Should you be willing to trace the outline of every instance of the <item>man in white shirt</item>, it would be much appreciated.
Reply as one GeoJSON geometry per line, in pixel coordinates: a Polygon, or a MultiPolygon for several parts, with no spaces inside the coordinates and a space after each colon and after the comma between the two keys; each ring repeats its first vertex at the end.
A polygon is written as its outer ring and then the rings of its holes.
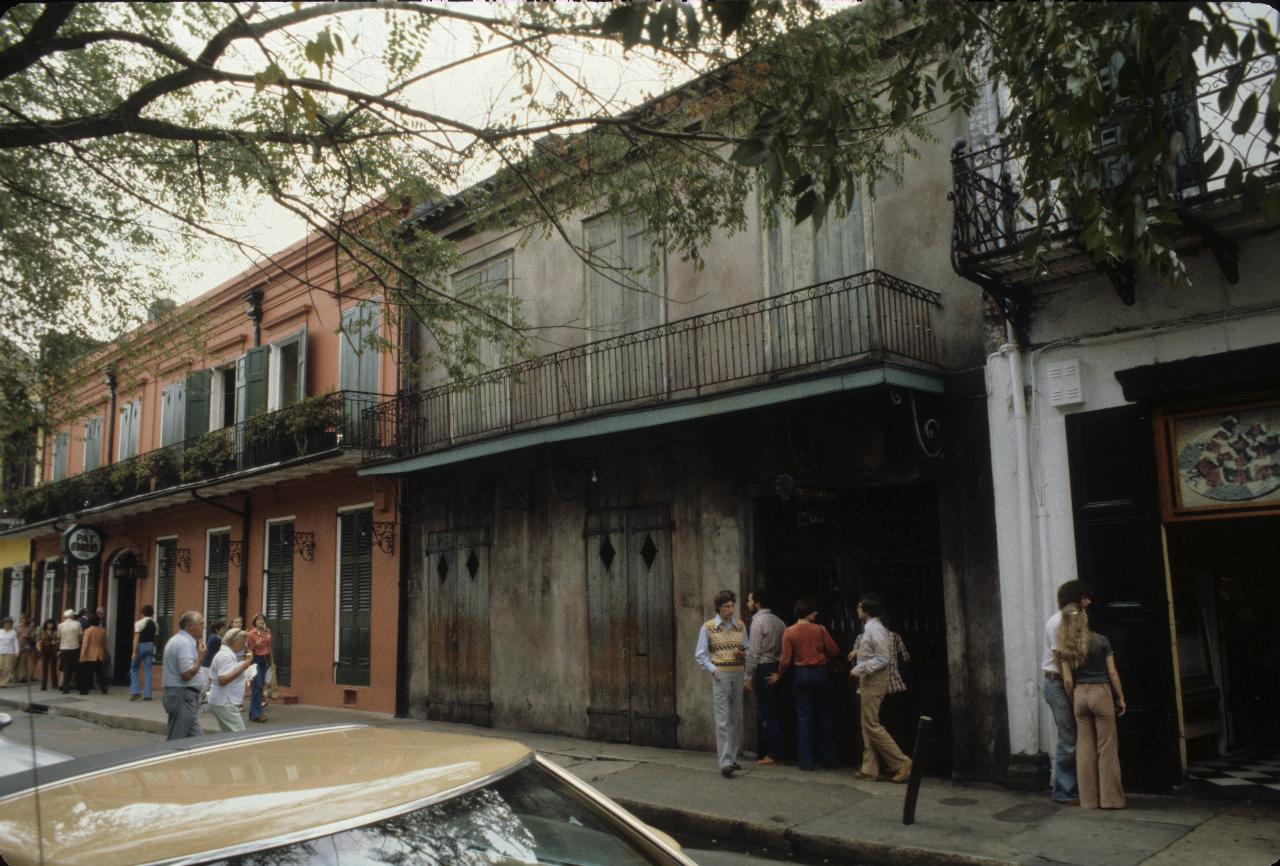
{"type": "Polygon", "coordinates": [[[752,615],[748,638],[745,678],[745,690],[756,695],[759,728],[758,764],[769,765],[783,760],[784,744],[778,707],[780,684],[768,684],[768,678],[778,672],[782,649],[782,636],[787,625],[771,611],[767,591],[758,587],[748,594],[748,609],[752,615]]]}
{"type": "Polygon", "coordinates": [[[62,674],[61,689],[63,694],[69,693],[77,670],[81,640],[83,629],[74,610],[69,609],[64,612],[62,621],[58,627],[59,649],[59,668],[62,674]]]}
{"type": "Polygon", "coordinates": [[[252,655],[243,657],[247,635],[242,629],[231,628],[222,637],[222,642],[210,665],[209,672],[210,683],[209,706],[222,731],[245,731],[245,725],[241,712],[247,678],[246,673],[254,663],[252,655]]]}
{"type": "Polygon", "coordinates": [[[879,780],[881,764],[885,765],[893,782],[902,783],[909,779],[913,762],[903,753],[879,719],[880,708],[889,688],[892,639],[887,629],[880,620],[881,602],[877,596],[867,594],[859,603],[857,613],[863,624],[863,632],[858,645],[858,661],[849,674],[858,681],[860,700],[860,719],[863,744],[863,760],[860,770],[855,773],[856,779],[879,780]]]}
{"type": "Polygon", "coordinates": [[[1063,803],[1073,803],[1079,801],[1075,759],[1076,728],[1073,705],[1067,695],[1061,672],[1055,658],[1055,649],[1058,629],[1062,618],[1061,610],[1068,604],[1075,603],[1086,609],[1092,602],[1092,589],[1080,580],[1063,583],[1057,590],[1058,611],[1051,615],[1045,625],[1043,636],[1044,654],[1042,662],[1044,682],[1043,690],[1044,698],[1049,705],[1056,729],[1056,743],[1051,776],[1051,792],[1054,800],[1063,803]]]}

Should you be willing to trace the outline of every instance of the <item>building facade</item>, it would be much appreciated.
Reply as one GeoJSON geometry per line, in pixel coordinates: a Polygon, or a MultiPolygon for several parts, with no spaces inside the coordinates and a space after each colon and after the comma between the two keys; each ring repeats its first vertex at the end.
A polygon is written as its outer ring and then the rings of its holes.
{"type": "Polygon", "coordinates": [[[1270,612],[1279,600],[1271,553],[1280,519],[1280,293],[1270,269],[1279,263],[1273,225],[1227,190],[1224,175],[1234,157],[1252,169],[1273,161],[1256,128],[1234,131],[1218,112],[1218,92],[1237,74],[1246,94],[1270,81],[1266,64],[1256,62],[1205,74],[1197,102],[1177,108],[1193,143],[1178,169],[1179,247],[1191,284],[1180,288],[1131,274],[1100,275],[1085,255],[1068,222],[1059,227],[1045,275],[1032,275],[1022,258],[1017,183],[991,183],[1018,173],[1000,146],[954,152],[956,269],[994,297],[987,376],[1011,751],[1042,777],[1044,755],[1053,750],[1053,724],[1041,694],[1041,626],[1054,607],[1056,585],[1079,577],[1096,590],[1090,625],[1111,639],[1129,706],[1118,727],[1125,782],[1128,787],[1166,789],[1196,776],[1203,763],[1243,752],[1280,751],[1274,722],[1280,655],[1270,612]],[[1221,144],[1229,155],[1220,174],[1206,168],[1206,154],[1221,144]]]}
{"type": "MultiPolygon", "coordinates": [[[[561,223],[601,267],[588,267],[567,245],[514,232],[470,231],[463,212],[445,206],[417,216],[416,229],[460,237],[464,266],[453,276],[454,291],[481,286],[517,298],[541,355],[505,366],[498,348],[482,350],[493,371],[453,383],[430,367],[415,372],[416,387],[372,411],[365,478],[399,478],[404,487],[406,700],[411,715],[651,745],[710,749],[714,743],[709,680],[693,660],[695,643],[717,590],[765,587],[788,622],[795,599],[810,595],[846,652],[855,636],[857,599],[868,591],[882,594],[915,659],[914,710],[937,719],[940,745],[926,760],[938,772],[999,779],[1007,752],[1002,705],[1003,673],[996,608],[995,555],[985,407],[981,300],[949,268],[947,220],[921,220],[922,211],[944,212],[949,182],[944,149],[924,142],[904,181],[815,228],[754,212],[746,231],[717,237],[703,250],[703,269],[667,254],[635,219],[585,207],[561,223]]],[[[842,680],[836,689],[840,752],[847,763],[860,753],[852,689],[842,680]]],[[[909,747],[914,730],[907,719],[896,731],[909,747]]],[[[961,118],[940,127],[944,140],[955,137],[961,118]]]]}
{"type": "Polygon", "coordinates": [[[395,358],[373,347],[371,337],[386,332],[379,299],[365,291],[338,291],[332,245],[313,236],[276,255],[268,267],[251,269],[87,358],[44,442],[40,484],[9,499],[14,522],[0,537],[31,549],[21,604],[39,618],[58,617],[64,609],[105,608],[115,681],[128,682],[133,625],[145,603],[154,606],[162,637],[173,633],[183,610],[202,610],[207,621],[264,614],[273,633],[277,679],[286,700],[388,712],[395,709],[398,562],[395,484],[359,476],[361,412],[396,390],[395,358]],[[68,530],[87,528],[92,543],[67,545],[68,530]]]}

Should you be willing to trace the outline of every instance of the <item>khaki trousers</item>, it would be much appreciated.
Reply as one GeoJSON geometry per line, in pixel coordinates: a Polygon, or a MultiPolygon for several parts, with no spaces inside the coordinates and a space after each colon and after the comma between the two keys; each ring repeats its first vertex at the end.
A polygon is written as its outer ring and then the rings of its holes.
{"type": "Polygon", "coordinates": [[[7,685],[12,681],[16,665],[17,658],[17,654],[2,654],[0,657],[0,685],[7,685]]]}
{"type": "Polygon", "coordinates": [[[880,776],[882,762],[890,775],[896,773],[911,762],[909,758],[902,752],[886,729],[881,725],[879,717],[881,705],[888,691],[889,681],[888,670],[881,670],[860,679],[861,731],[863,743],[863,757],[861,772],[874,776],[880,776]]]}
{"type": "Polygon", "coordinates": [[[1084,809],[1122,809],[1126,804],[1122,786],[1118,750],[1115,709],[1110,685],[1099,683],[1079,683],[1074,686],[1074,712],[1077,730],[1076,745],[1076,763],[1080,803],[1084,809]]]}

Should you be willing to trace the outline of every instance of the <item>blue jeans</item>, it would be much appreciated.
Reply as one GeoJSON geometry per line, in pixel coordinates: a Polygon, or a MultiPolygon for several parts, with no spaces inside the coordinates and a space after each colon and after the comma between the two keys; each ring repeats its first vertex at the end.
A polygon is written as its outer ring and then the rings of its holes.
{"type": "Polygon", "coordinates": [[[765,679],[778,671],[778,662],[758,664],[753,677],[753,688],[755,693],[757,706],[757,717],[762,737],[757,749],[762,757],[766,755],[777,761],[784,760],[784,745],[778,709],[778,693],[779,685],[768,685],[765,679]]]}
{"type": "Polygon", "coordinates": [[[797,715],[798,741],[798,766],[803,769],[811,769],[813,765],[813,724],[817,724],[819,758],[824,766],[831,768],[836,765],[836,759],[830,699],[830,677],[825,665],[794,667],[792,688],[797,715]]]}
{"type": "Polygon", "coordinates": [[[130,692],[132,696],[142,695],[148,700],[152,698],[152,669],[154,657],[154,642],[140,643],[130,665],[130,692]]]}
{"type": "Polygon", "coordinates": [[[264,714],[264,693],[266,673],[269,669],[269,656],[253,656],[256,670],[252,679],[252,693],[249,716],[251,721],[255,720],[264,714]]]}
{"type": "Polygon", "coordinates": [[[1067,697],[1062,680],[1045,677],[1043,693],[1054,720],[1057,733],[1052,772],[1052,798],[1057,801],[1075,800],[1079,797],[1075,762],[1076,728],[1074,709],[1067,697]]]}

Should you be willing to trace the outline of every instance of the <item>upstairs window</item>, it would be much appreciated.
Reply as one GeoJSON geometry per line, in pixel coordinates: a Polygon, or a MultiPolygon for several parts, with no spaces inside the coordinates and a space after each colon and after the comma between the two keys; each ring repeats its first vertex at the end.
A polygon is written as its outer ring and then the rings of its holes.
{"type": "Polygon", "coordinates": [[[180,442],[184,439],[186,398],[185,384],[180,382],[164,386],[162,390],[162,404],[161,447],[180,442]]]}
{"type": "Polygon", "coordinates": [[[774,209],[766,229],[768,291],[771,297],[866,270],[863,201],[860,194],[852,204],[848,212],[841,217],[832,206],[819,228],[811,218],[797,225],[789,214],[774,209]]]}
{"type": "Polygon", "coordinates": [[[97,468],[101,465],[102,453],[102,438],[103,418],[101,416],[88,420],[85,425],[84,444],[84,470],[87,472],[97,468]]]}
{"type": "Polygon", "coordinates": [[[305,326],[300,330],[270,345],[268,409],[273,411],[293,405],[307,396],[307,330],[305,326]]]}
{"type": "Polygon", "coordinates": [[[587,290],[588,325],[595,340],[654,327],[662,323],[665,280],[660,256],[653,235],[640,218],[610,213],[584,222],[585,245],[588,253],[587,290]]]}
{"type": "Polygon", "coordinates": [[[118,460],[122,460],[137,456],[140,452],[141,418],[141,399],[136,399],[124,404],[119,411],[119,428],[118,460]]]}
{"type": "Polygon", "coordinates": [[[52,453],[52,470],[51,481],[58,481],[67,477],[68,467],[69,433],[61,432],[54,438],[52,453]]]}

